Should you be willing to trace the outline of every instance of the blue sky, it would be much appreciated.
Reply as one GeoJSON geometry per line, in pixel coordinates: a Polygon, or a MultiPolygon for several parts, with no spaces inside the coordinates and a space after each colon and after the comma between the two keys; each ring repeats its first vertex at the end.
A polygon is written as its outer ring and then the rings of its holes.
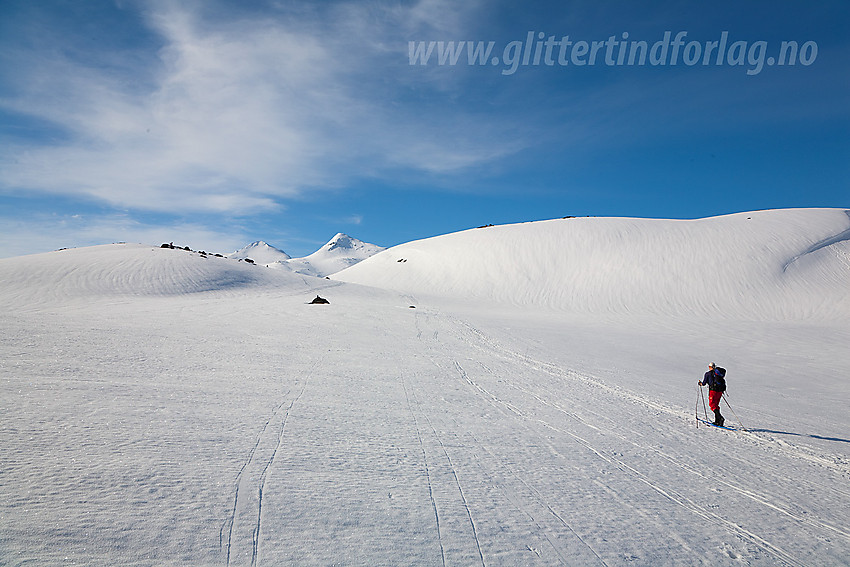
{"type": "Polygon", "coordinates": [[[296,256],[308,255],[340,231],[383,247],[481,225],[528,221],[572,215],[695,218],[758,209],[794,207],[850,207],[850,5],[846,2],[604,2],[456,2],[447,0],[344,2],[176,2],[131,0],[93,2],[4,0],[0,7],[0,257],[118,241],[157,243],[168,241],[224,253],[261,238],[296,256]],[[484,63],[461,51],[456,64],[439,64],[436,43],[427,66],[410,59],[410,44],[454,41],[493,46],[484,63]],[[783,41],[798,47],[793,66],[787,49],[784,66],[777,63],[783,41]],[[595,58],[582,50],[595,44],[595,58]]]}

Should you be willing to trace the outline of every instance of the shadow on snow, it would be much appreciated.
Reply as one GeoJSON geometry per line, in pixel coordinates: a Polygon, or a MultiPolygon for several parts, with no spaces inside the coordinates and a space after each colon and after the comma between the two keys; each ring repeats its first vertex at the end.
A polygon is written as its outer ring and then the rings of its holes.
{"type": "Polygon", "coordinates": [[[753,429],[751,428],[747,431],[754,432],[760,432],[774,434],[802,437],[806,437],[814,439],[847,443],[850,443],[850,439],[846,439],[835,437],[827,437],[814,434],[806,434],[793,432],[764,429],[753,429]]]}

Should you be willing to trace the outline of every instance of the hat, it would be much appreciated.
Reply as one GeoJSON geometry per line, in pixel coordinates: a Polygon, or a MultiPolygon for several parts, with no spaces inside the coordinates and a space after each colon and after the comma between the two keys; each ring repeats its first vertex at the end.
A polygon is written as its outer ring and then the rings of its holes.
{"type": "Polygon", "coordinates": [[[715,368],[716,366],[714,362],[712,362],[709,364],[709,368],[715,368]]]}

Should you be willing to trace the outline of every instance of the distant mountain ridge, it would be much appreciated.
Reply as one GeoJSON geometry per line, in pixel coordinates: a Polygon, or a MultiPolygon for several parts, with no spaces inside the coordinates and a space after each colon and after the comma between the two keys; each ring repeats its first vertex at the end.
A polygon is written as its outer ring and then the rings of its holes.
{"type": "Polygon", "coordinates": [[[302,289],[305,274],[394,291],[421,298],[446,298],[460,302],[596,315],[672,316],[686,319],[763,321],[848,318],[850,311],[847,283],[850,279],[850,211],[843,209],[787,209],[749,212],[694,220],[615,218],[572,218],[473,229],[403,244],[386,250],[339,233],[313,255],[295,259],[261,240],[223,259],[191,250],[120,244],[68,250],[0,260],[0,299],[7,305],[63,304],[66,299],[126,296],[172,296],[197,293],[238,294],[254,289],[302,289]],[[253,265],[237,258],[252,254],[253,265]]]}
{"type": "Polygon", "coordinates": [[[314,253],[302,258],[293,258],[282,250],[271,245],[264,241],[256,241],[226,256],[230,259],[251,259],[257,264],[263,265],[268,267],[316,277],[325,277],[352,266],[386,249],[385,248],[359,240],[343,233],[337,233],[331,240],[314,253]]]}

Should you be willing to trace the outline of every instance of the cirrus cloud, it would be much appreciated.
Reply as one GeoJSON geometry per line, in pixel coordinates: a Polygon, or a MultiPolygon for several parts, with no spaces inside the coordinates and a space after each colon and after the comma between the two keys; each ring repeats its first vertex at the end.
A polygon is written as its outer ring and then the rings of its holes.
{"type": "Polygon", "coordinates": [[[35,191],[95,199],[119,208],[161,211],[201,211],[246,214],[279,209],[286,200],[308,192],[342,188],[351,180],[403,169],[426,174],[442,174],[476,166],[516,151],[522,144],[512,141],[497,123],[458,119],[438,109],[426,110],[398,102],[412,86],[395,74],[405,71],[406,38],[412,26],[433,33],[459,26],[436,2],[420,2],[410,6],[378,9],[343,3],[328,9],[255,14],[153,3],[137,14],[160,43],[146,46],[144,55],[118,54],[105,66],[103,54],[78,52],[71,56],[65,46],[15,51],[10,57],[16,62],[15,95],[0,98],[0,108],[10,113],[32,117],[55,127],[58,137],[10,142],[0,164],[3,189],[16,193],[35,191]]]}

